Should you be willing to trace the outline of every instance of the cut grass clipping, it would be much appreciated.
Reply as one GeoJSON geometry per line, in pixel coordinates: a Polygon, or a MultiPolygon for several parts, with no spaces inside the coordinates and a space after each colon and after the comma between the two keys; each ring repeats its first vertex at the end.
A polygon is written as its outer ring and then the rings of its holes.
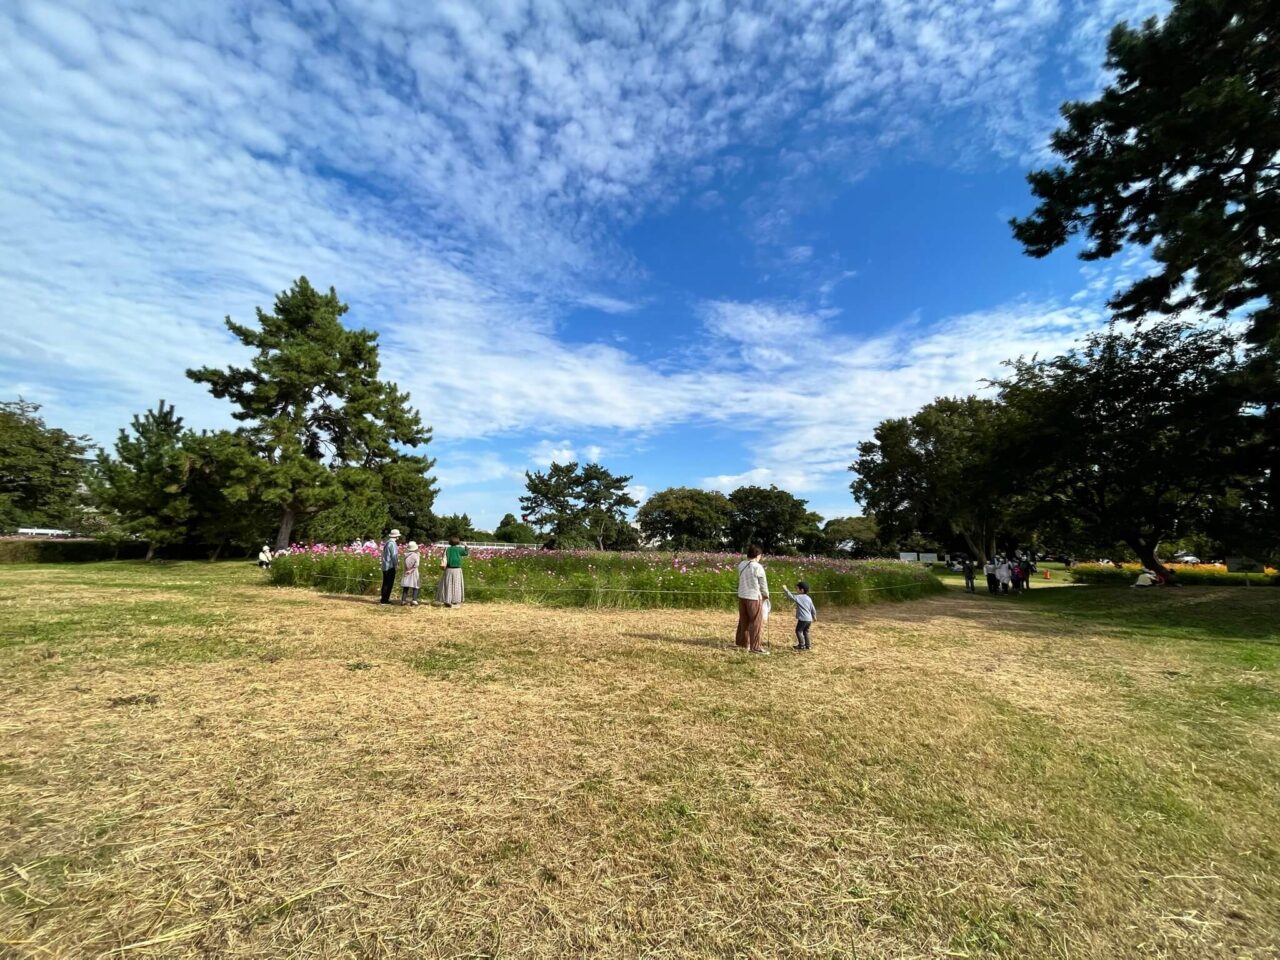
{"type": "MultiPolygon", "coordinates": [[[[522,549],[507,551],[473,551],[465,567],[467,601],[508,601],[560,607],[730,609],[736,607],[736,567],[739,555],[704,553],[611,553],[522,549]]],[[[855,561],[808,557],[804,558],[764,558],[776,606],[786,605],[781,588],[806,580],[818,606],[858,606],[885,600],[917,599],[945,589],[925,567],[891,560],[855,561]]],[[[277,557],[270,570],[270,582],[282,586],[308,586],[325,593],[364,595],[377,593],[382,578],[377,554],[356,549],[315,546],[277,557]]],[[[423,587],[429,599],[439,572],[439,552],[423,552],[421,563],[423,587]]]]}

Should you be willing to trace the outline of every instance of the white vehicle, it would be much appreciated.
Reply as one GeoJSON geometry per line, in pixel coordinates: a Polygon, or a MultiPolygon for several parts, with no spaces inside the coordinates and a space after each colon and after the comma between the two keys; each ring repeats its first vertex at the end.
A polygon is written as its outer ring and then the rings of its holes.
{"type": "Polygon", "coordinates": [[[1191,554],[1181,554],[1173,556],[1173,561],[1177,563],[1191,565],[1196,565],[1201,563],[1199,558],[1191,554]]]}

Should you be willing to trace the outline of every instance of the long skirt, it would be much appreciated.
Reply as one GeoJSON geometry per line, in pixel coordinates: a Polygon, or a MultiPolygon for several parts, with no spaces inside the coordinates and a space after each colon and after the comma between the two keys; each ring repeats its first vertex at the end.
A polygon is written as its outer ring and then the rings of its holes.
{"type": "Polygon", "coordinates": [[[436,602],[452,606],[460,605],[464,599],[464,587],[463,572],[461,568],[447,568],[442,575],[436,593],[436,602]]]}
{"type": "Polygon", "coordinates": [[[739,619],[736,632],[735,642],[738,647],[748,648],[754,651],[762,649],[762,635],[763,631],[762,604],[761,600],[755,600],[739,598],[739,619]]]}

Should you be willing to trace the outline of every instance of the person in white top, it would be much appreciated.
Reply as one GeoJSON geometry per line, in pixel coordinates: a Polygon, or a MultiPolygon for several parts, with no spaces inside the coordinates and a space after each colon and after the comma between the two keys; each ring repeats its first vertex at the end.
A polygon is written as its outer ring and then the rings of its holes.
{"type": "Polygon", "coordinates": [[[750,653],[767,654],[762,645],[763,625],[763,604],[770,599],[766,573],[759,560],[761,549],[752,544],[747,551],[747,558],[737,565],[739,617],[735,640],[736,646],[747,649],[750,653]]]}
{"type": "Polygon", "coordinates": [[[1012,581],[1012,567],[1008,560],[1004,558],[1000,558],[997,564],[996,573],[1000,588],[1001,593],[1006,594],[1010,592],[1012,581]]]}
{"type": "Polygon", "coordinates": [[[258,566],[261,568],[270,568],[273,558],[273,554],[269,546],[264,544],[258,556],[258,566]]]}

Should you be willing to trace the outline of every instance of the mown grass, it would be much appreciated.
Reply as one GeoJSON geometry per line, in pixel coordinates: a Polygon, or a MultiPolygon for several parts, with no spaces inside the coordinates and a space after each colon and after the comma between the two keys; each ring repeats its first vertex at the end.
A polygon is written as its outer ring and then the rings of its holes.
{"type": "Polygon", "coordinates": [[[732,617],[720,611],[548,609],[501,603],[416,611],[269,587],[248,564],[110,565],[0,569],[0,952],[20,956],[454,956],[1274,958],[1280,937],[1280,735],[1279,591],[1195,588],[1145,592],[1076,586],[999,598],[959,592],[901,604],[821,609],[811,655],[784,655],[790,623],[771,621],[772,658],[754,658],[731,650],[732,617]]]}

